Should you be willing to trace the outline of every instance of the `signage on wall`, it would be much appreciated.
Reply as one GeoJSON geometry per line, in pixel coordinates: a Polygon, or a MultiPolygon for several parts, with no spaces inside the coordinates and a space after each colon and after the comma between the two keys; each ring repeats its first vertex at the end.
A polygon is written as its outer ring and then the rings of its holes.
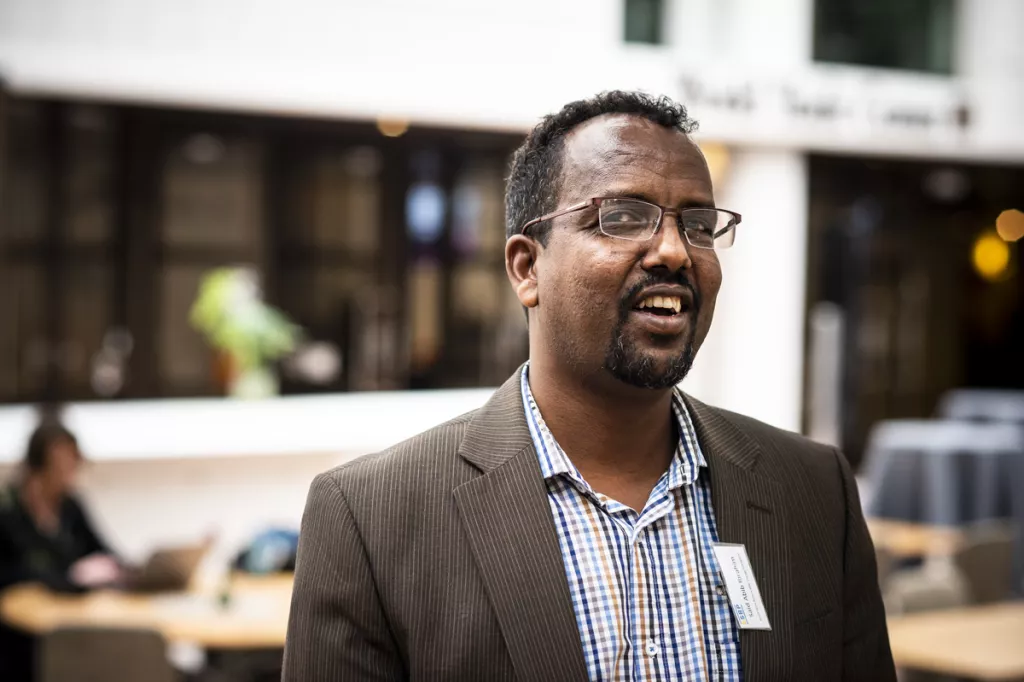
{"type": "Polygon", "coordinates": [[[836,136],[835,141],[849,143],[859,139],[867,143],[895,138],[908,142],[961,142],[971,129],[970,109],[954,84],[947,79],[857,73],[827,69],[827,73],[814,70],[792,76],[776,77],[740,76],[706,72],[684,73],[678,80],[681,99],[702,124],[702,131],[715,135],[735,131],[742,137],[756,137],[799,144],[800,140],[836,136]]]}

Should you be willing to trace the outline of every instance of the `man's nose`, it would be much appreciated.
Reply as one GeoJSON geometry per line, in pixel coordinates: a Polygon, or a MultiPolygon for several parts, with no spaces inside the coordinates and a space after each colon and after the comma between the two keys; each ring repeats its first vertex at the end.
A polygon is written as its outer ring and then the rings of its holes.
{"type": "Polygon", "coordinates": [[[673,214],[665,214],[658,230],[653,237],[645,256],[643,264],[645,268],[664,267],[673,272],[690,268],[692,264],[688,251],[689,244],[687,243],[679,226],[678,217],[673,214]]]}

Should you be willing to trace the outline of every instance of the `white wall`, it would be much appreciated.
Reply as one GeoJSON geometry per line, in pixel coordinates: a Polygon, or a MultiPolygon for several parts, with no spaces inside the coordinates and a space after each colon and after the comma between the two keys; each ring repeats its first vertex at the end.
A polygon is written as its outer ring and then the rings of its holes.
{"type": "Polygon", "coordinates": [[[789,430],[799,431],[801,426],[805,301],[807,185],[805,156],[791,151],[748,150],[734,153],[724,188],[715,191],[717,204],[743,213],[734,247],[719,254],[724,277],[712,328],[684,388],[707,402],[748,415],[789,430]]]}
{"type": "Polygon", "coordinates": [[[962,88],[972,100],[993,105],[976,107],[974,111],[982,144],[998,145],[1002,140],[1002,131],[1013,131],[1017,136],[1024,135],[1024,114],[1024,49],[1024,3],[1017,0],[987,0],[983,2],[961,0],[957,26],[956,70],[963,75],[962,88]]]}
{"type": "Polygon", "coordinates": [[[0,72],[14,91],[361,119],[387,114],[423,123],[525,130],[542,115],[570,99],[614,87],[638,87],[684,98],[683,77],[697,75],[718,89],[751,88],[759,105],[741,114],[706,102],[693,104],[708,136],[746,146],[1019,161],[1024,158],[1024,127],[1014,124],[1024,103],[1024,68],[1016,28],[1024,24],[1024,4],[1015,0],[961,1],[957,55],[962,77],[947,78],[900,72],[810,64],[813,0],[669,0],[668,37],[676,42],[665,47],[629,46],[622,43],[622,0],[523,0],[502,2],[385,0],[373,2],[304,0],[282,3],[265,0],[193,0],[171,3],[148,0],[5,0],[0,3],[0,72]],[[842,114],[824,121],[795,116],[787,109],[787,92],[810,102],[835,103],[842,114]],[[933,114],[941,121],[927,130],[887,122],[883,113],[893,108],[933,114]],[[972,122],[967,130],[958,129],[951,114],[961,103],[971,108],[972,122]]]}
{"type": "Polygon", "coordinates": [[[362,118],[388,113],[422,121],[516,128],[532,125],[539,114],[564,102],[567,96],[586,95],[612,86],[671,85],[657,73],[671,74],[663,59],[648,60],[644,49],[623,58],[618,0],[519,0],[512,2],[377,0],[373,2],[304,0],[283,3],[266,0],[193,0],[175,3],[128,0],[7,0],[0,5],[0,66],[16,90],[91,94],[109,97],[362,118]]]}
{"type": "MultiPolygon", "coordinates": [[[[493,388],[420,391],[373,391],[282,397],[260,400],[205,398],[125,401],[92,401],[62,405],[61,420],[76,436],[86,457],[96,461],[261,456],[332,453],[350,457],[380,450],[481,406],[490,398],[493,388]]],[[[19,461],[39,415],[31,405],[0,406],[0,463],[19,461]]]]}

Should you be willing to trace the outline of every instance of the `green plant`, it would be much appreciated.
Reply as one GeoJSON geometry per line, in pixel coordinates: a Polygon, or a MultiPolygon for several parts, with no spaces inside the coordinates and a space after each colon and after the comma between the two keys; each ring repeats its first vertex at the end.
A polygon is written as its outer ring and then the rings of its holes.
{"type": "Polygon", "coordinates": [[[205,336],[210,345],[230,355],[240,372],[254,370],[294,350],[301,330],[279,311],[263,302],[255,273],[248,268],[217,268],[206,274],[201,282],[198,294],[190,313],[191,324],[205,336]]]}

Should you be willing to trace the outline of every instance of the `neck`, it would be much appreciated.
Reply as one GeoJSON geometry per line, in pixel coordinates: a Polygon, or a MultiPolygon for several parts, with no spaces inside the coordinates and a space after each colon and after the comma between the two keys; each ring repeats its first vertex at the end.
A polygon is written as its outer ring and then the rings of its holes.
{"type": "Polygon", "coordinates": [[[672,412],[672,389],[654,390],[630,387],[602,370],[598,376],[582,377],[545,360],[539,354],[532,357],[529,375],[531,390],[549,428],[561,447],[587,481],[595,488],[598,480],[619,481],[650,489],[667,469],[676,448],[677,435],[672,412]]]}

